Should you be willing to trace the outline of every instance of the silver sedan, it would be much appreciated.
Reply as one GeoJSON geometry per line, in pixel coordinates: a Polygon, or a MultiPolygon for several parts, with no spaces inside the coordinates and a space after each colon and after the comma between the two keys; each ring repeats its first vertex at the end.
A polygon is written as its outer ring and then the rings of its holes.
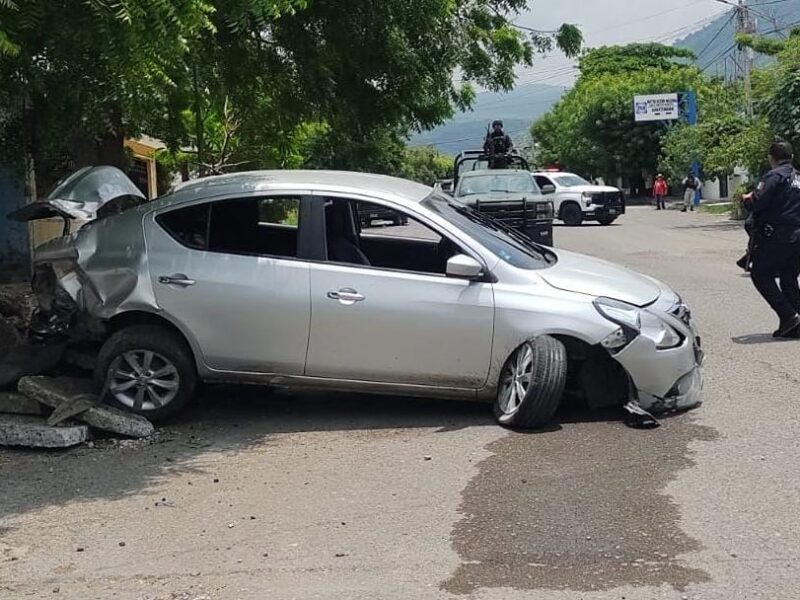
{"type": "Polygon", "coordinates": [[[195,180],[156,200],[92,222],[76,232],[37,249],[37,270],[52,268],[74,304],[78,322],[85,322],[100,346],[95,376],[108,401],[152,418],[172,415],[190,400],[197,382],[218,380],[292,387],[437,397],[453,397],[493,401],[499,422],[516,427],[539,427],[551,419],[565,393],[582,396],[591,408],[637,402],[643,407],[664,410],[693,407],[700,403],[702,350],[689,311],[677,294],[657,280],[591,257],[541,247],[466,206],[423,185],[390,177],[344,172],[264,170],[195,180]],[[361,228],[359,214],[392,214],[383,227],[361,228]]]}

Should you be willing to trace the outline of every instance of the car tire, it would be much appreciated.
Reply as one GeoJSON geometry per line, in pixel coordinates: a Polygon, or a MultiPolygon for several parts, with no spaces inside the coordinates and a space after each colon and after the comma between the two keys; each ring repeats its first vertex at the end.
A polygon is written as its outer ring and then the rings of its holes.
{"type": "Polygon", "coordinates": [[[187,344],[180,336],[166,328],[152,325],[135,325],[117,331],[108,338],[99,352],[94,373],[95,384],[104,396],[103,400],[112,406],[141,415],[152,421],[159,421],[175,414],[185,407],[192,397],[197,383],[197,375],[193,355],[187,344]],[[136,373],[140,373],[143,378],[137,382],[136,373]]]}
{"type": "Polygon", "coordinates": [[[494,408],[498,422],[504,426],[523,429],[539,429],[550,421],[558,408],[564,391],[567,373],[567,357],[565,345],[555,338],[546,335],[529,340],[517,349],[506,362],[501,372],[494,408]]]}
{"type": "Polygon", "coordinates": [[[583,214],[579,205],[573,202],[571,202],[562,206],[561,211],[561,218],[566,225],[573,226],[581,225],[583,218],[583,214]]]}
{"type": "Polygon", "coordinates": [[[598,218],[598,222],[602,225],[605,226],[610,225],[616,221],[616,217],[606,217],[602,218],[598,218]]]}

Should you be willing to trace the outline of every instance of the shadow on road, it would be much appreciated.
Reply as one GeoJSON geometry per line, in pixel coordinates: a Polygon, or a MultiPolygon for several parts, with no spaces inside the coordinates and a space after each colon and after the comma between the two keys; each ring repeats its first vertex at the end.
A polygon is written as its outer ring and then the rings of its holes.
{"type": "Polygon", "coordinates": [[[744,226],[742,221],[712,221],[708,222],[700,222],[681,225],[672,225],[668,228],[679,230],[693,230],[710,232],[717,231],[736,231],[741,230],[744,234],[744,226]]]}
{"type": "Polygon", "coordinates": [[[732,337],[731,339],[735,344],[744,345],[770,344],[773,343],[779,344],[780,343],[797,343],[800,339],[774,338],[771,333],[760,333],[756,334],[752,334],[732,337]]]}
{"type": "MultiPolygon", "coordinates": [[[[145,492],[151,485],[167,476],[184,473],[208,478],[205,455],[286,442],[284,436],[312,432],[335,432],[364,431],[379,438],[383,430],[434,428],[437,433],[450,432],[472,427],[497,427],[491,406],[485,403],[349,394],[293,394],[269,391],[265,387],[214,385],[201,390],[195,403],[174,419],[160,426],[153,440],[112,444],[111,440],[96,440],[94,449],[83,446],[64,451],[0,450],[0,478],[4,483],[0,501],[0,518],[49,506],[100,499],[116,499],[145,492]]],[[[554,433],[561,431],[561,424],[603,421],[621,421],[621,411],[591,412],[567,402],[554,421],[554,425],[536,433],[554,433]]]]}

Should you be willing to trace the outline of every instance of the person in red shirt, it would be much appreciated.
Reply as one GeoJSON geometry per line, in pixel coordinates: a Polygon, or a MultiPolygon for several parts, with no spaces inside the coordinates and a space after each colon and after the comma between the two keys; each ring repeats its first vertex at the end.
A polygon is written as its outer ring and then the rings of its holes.
{"type": "Polygon", "coordinates": [[[653,189],[654,198],[656,198],[657,210],[665,209],[665,203],[664,199],[668,192],[667,182],[662,174],[658,174],[655,181],[653,189]]]}

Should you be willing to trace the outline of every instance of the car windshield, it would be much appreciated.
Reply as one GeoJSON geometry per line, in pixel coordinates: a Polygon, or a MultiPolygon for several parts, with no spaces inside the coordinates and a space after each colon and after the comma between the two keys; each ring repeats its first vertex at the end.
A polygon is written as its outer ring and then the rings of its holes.
{"type": "Polygon", "coordinates": [[[482,194],[495,193],[538,193],[539,191],[532,177],[528,173],[521,172],[519,173],[493,174],[489,173],[479,175],[463,177],[457,194],[459,197],[482,194]]]}
{"type": "Polygon", "coordinates": [[[553,177],[559,185],[566,187],[573,187],[578,186],[591,185],[588,181],[579,176],[572,174],[566,174],[564,175],[559,175],[553,177]]]}
{"type": "Polygon", "coordinates": [[[471,208],[438,193],[434,192],[422,201],[421,205],[440,216],[463,231],[505,262],[516,267],[530,270],[546,268],[557,262],[556,254],[547,248],[534,243],[527,237],[471,208]]]}

